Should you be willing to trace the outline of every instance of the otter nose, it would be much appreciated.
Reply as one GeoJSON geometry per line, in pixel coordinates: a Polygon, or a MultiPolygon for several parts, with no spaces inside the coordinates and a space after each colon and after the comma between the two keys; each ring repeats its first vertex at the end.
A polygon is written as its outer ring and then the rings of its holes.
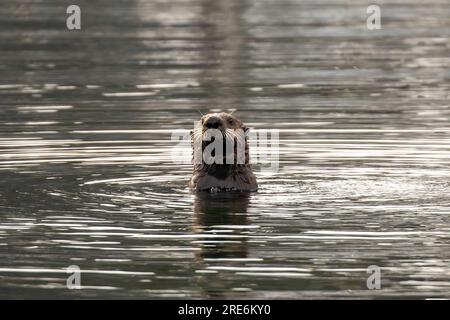
{"type": "Polygon", "coordinates": [[[208,128],[212,128],[216,129],[220,126],[222,122],[220,118],[216,117],[213,116],[213,117],[208,118],[204,125],[204,126],[208,128]]]}

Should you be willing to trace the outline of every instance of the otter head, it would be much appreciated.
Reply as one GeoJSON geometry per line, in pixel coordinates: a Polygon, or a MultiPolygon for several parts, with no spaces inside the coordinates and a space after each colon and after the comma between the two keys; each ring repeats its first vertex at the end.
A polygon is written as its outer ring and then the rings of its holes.
{"type": "Polygon", "coordinates": [[[223,113],[213,113],[204,115],[196,125],[192,134],[194,166],[194,173],[188,185],[195,190],[216,190],[220,191],[229,190],[248,191],[257,189],[256,178],[252,172],[249,162],[249,147],[247,139],[248,128],[238,119],[230,114],[222,112],[223,113]]]}

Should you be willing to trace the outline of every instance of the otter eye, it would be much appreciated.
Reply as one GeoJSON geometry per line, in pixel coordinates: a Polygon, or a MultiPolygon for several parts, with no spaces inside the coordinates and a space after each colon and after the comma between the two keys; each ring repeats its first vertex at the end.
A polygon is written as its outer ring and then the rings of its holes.
{"type": "Polygon", "coordinates": [[[233,119],[229,119],[228,122],[231,126],[233,123],[233,119]]]}

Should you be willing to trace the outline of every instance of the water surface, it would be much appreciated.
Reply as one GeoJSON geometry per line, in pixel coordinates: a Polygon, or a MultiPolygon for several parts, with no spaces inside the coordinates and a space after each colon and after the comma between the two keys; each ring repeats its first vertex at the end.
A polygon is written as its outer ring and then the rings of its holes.
{"type": "Polygon", "coordinates": [[[367,31],[365,1],[271,1],[267,0],[223,1],[190,0],[164,1],[79,1],[82,11],[82,31],[68,32],[65,27],[66,1],[24,1],[0,3],[0,298],[296,298],[450,297],[450,147],[449,105],[450,89],[450,8],[447,0],[419,1],[387,1],[382,3],[382,30],[367,31]],[[279,171],[268,174],[255,167],[261,189],[253,194],[193,194],[186,188],[192,165],[172,162],[172,130],[190,129],[201,112],[236,110],[235,114],[254,129],[278,129],[280,137],[279,171]],[[82,268],[81,290],[68,290],[66,268],[72,264],[82,268]],[[381,266],[381,290],[367,290],[368,266],[381,266]]]}

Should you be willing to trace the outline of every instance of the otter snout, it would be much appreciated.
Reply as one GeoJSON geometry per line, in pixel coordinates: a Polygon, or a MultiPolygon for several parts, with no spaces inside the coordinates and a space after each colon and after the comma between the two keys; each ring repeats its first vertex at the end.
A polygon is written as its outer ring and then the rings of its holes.
{"type": "Polygon", "coordinates": [[[216,116],[211,116],[204,122],[203,126],[208,129],[218,129],[218,128],[223,126],[223,122],[222,119],[216,116]]]}

